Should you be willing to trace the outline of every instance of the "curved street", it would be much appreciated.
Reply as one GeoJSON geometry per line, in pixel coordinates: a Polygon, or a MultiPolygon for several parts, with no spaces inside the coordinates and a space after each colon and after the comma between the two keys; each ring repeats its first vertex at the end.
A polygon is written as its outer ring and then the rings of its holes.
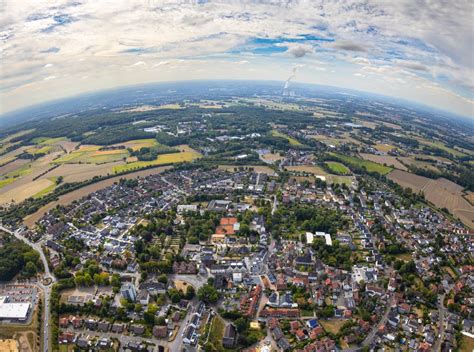
{"type": "Polygon", "coordinates": [[[38,282],[38,286],[43,290],[44,296],[43,329],[42,327],[43,335],[43,351],[48,352],[50,343],[50,329],[49,325],[50,317],[50,303],[51,289],[52,285],[55,281],[54,275],[51,274],[46,257],[40,245],[32,242],[20,234],[21,228],[13,231],[4,227],[3,225],[0,225],[0,230],[5,232],[16,237],[17,239],[22,241],[31,247],[35,250],[38,251],[43,264],[44,270],[43,282],[38,282]],[[47,285],[43,284],[49,279],[50,283],[47,285]]]}

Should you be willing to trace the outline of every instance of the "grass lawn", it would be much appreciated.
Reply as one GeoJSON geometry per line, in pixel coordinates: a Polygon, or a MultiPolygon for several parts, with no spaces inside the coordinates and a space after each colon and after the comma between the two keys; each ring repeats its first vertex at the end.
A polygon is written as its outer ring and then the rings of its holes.
{"type": "Polygon", "coordinates": [[[365,160],[355,157],[334,153],[330,153],[330,155],[337,157],[339,160],[350,167],[364,167],[369,172],[375,172],[383,175],[387,174],[393,170],[392,168],[381,165],[371,161],[365,160]]]}
{"type": "Polygon", "coordinates": [[[413,259],[412,255],[409,253],[401,253],[403,254],[399,254],[395,255],[395,258],[407,262],[413,259]]]}
{"type": "Polygon", "coordinates": [[[327,167],[334,173],[340,175],[345,175],[350,174],[350,170],[344,165],[338,162],[337,162],[330,161],[326,162],[327,167]]]}
{"type": "Polygon", "coordinates": [[[222,350],[223,349],[222,344],[222,338],[224,333],[225,323],[221,317],[217,315],[213,318],[211,325],[208,341],[214,345],[218,350],[222,350]]]}
{"type": "Polygon", "coordinates": [[[459,351],[464,352],[469,352],[474,351],[474,339],[464,335],[462,335],[461,342],[459,347],[459,351]]]}
{"type": "Polygon", "coordinates": [[[354,178],[353,176],[344,176],[330,175],[326,176],[328,184],[329,183],[340,184],[344,184],[349,187],[350,186],[352,185],[354,178]]]}
{"type": "Polygon", "coordinates": [[[290,144],[291,145],[296,146],[300,146],[303,144],[298,141],[298,140],[276,130],[272,130],[271,132],[272,136],[277,137],[283,138],[288,140],[290,144]]]}
{"type": "Polygon", "coordinates": [[[347,320],[337,319],[333,319],[329,320],[320,320],[318,321],[325,331],[335,334],[337,334],[345,323],[347,322],[347,320]]]}

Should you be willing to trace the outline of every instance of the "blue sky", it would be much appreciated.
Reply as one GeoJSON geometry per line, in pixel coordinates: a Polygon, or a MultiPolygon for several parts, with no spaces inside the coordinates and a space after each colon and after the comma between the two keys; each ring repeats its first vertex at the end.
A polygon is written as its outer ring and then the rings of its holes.
{"type": "Polygon", "coordinates": [[[0,5],[0,113],[42,102],[86,92],[139,83],[195,79],[268,79],[285,81],[296,67],[295,81],[339,86],[413,100],[431,106],[473,117],[474,62],[473,2],[468,0],[446,1],[399,0],[395,1],[290,1],[171,1],[145,0],[132,2],[111,0],[77,1],[55,0],[43,1],[23,0],[4,0],[0,5]]]}

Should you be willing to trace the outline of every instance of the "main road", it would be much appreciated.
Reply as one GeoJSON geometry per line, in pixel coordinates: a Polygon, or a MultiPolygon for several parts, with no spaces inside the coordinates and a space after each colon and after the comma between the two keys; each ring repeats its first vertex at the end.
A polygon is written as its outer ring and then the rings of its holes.
{"type": "Polygon", "coordinates": [[[44,268],[45,274],[43,278],[43,282],[39,282],[38,285],[44,292],[44,304],[43,327],[43,332],[44,336],[43,343],[43,352],[49,352],[50,336],[50,329],[49,325],[50,317],[50,304],[51,288],[52,284],[55,280],[54,276],[51,274],[46,257],[40,245],[32,242],[20,234],[21,228],[14,231],[6,228],[2,225],[0,225],[0,229],[9,234],[26,243],[35,250],[39,252],[44,268]]]}

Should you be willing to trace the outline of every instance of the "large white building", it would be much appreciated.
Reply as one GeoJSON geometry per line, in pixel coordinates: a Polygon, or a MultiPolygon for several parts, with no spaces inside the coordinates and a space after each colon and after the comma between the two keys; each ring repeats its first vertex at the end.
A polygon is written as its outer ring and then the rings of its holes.
{"type": "Polygon", "coordinates": [[[134,285],[131,283],[124,283],[121,288],[121,293],[124,298],[133,302],[135,302],[137,297],[137,292],[134,285]]]}
{"type": "Polygon", "coordinates": [[[17,303],[8,301],[8,296],[0,296],[0,320],[20,321],[21,322],[27,320],[31,305],[30,303],[17,303]]]}

